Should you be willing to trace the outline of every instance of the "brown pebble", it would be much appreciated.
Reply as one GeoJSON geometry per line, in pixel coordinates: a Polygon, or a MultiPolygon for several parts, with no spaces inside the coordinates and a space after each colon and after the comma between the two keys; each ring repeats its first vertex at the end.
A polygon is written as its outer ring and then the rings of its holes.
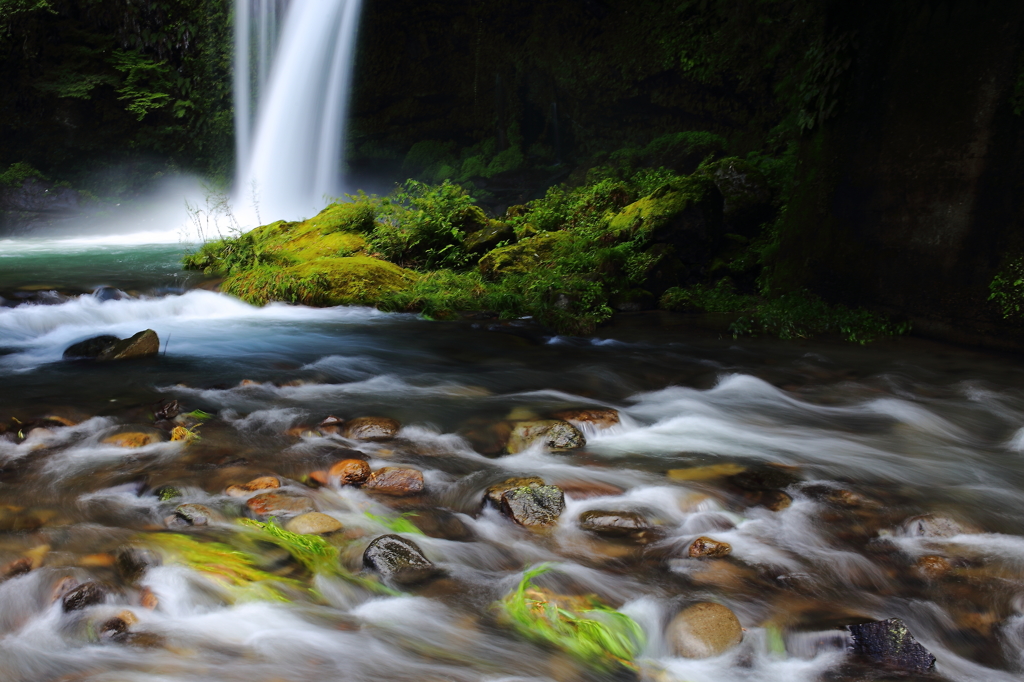
{"type": "Polygon", "coordinates": [[[362,483],[367,480],[371,473],[368,463],[362,460],[356,459],[345,459],[334,464],[327,472],[327,482],[335,482],[339,485],[357,485],[362,483]]]}
{"type": "Polygon", "coordinates": [[[725,556],[731,553],[732,549],[728,543],[717,541],[704,535],[694,540],[688,548],[688,556],[692,558],[715,558],[725,556]]]}
{"type": "Polygon", "coordinates": [[[252,480],[245,484],[229,486],[225,491],[226,494],[233,497],[243,497],[250,493],[262,490],[276,489],[280,487],[280,482],[275,476],[264,476],[252,480]]]}
{"type": "Polygon", "coordinates": [[[415,495],[424,492],[424,481],[422,472],[414,469],[402,467],[385,467],[370,474],[363,486],[366,490],[383,494],[395,496],[415,495]]]}
{"type": "Polygon", "coordinates": [[[553,415],[555,418],[570,422],[575,425],[586,424],[601,429],[607,429],[620,423],[620,419],[618,411],[610,408],[585,408],[560,411],[553,415]]]}
{"type": "Polygon", "coordinates": [[[8,563],[0,568],[0,581],[8,580],[30,572],[33,568],[33,562],[31,558],[25,557],[8,563]]]}
{"type": "Polygon", "coordinates": [[[143,587],[139,595],[139,602],[142,607],[153,611],[159,604],[158,597],[153,593],[151,589],[147,587],[143,587]]]}
{"type": "Polygon", "coordinates": [[[920,558],[916,563],[916,568],[929,579],[938,579],[949,573],[952,569],[952,565],[948,558],[935,555],[928,555],[920,558]]]}
{"type": "Polygon", "coordinates": [[[395,419],[380,417],[360,417],[349,421],[343,426],[342,435],[347,438],[370,441],[379,441],[391,439],[396,435],[400,428],[400,423],[395,419]]]}

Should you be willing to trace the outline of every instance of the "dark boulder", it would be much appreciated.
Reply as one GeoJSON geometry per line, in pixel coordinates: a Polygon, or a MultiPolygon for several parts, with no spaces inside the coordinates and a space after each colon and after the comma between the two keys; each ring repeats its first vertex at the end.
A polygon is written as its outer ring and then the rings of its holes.
{"type": "Polygon", "coordinates": [[[503,493],[501,500],[501,509],[504,514],[519,524],[528,527],[542,527],[556,524],[560,515],[565,507],[564,494],[562,490],[556,486],[546,485],[542,486],[525,486],[511,489],[503,493]]]}
{"type": "Polygon", "coordinates": [[[539,487],[545,485],[545,481],[539,477],[513,477],[492,485],[485,490],[484,503],[490,502],[497,507],[501,507],[501,499],[505,492],[520,487],[539,487]]]}
{"type": "Polygon", "coordinates": [[[83,609],[89,606],[95,605],[103,602],[106,598],[107,590],[97,582],[88,582],[79,585],[64,595],[62,599],[62,607],[64,612],[70,612],[83,609]]]}
{"type": "Polygon", "coordinates": [[[363,555],[363,564],[366,569],[377,572],[384,578],[396,584],[409,585],[425,581],[438,573],[438,569],[423,553],[415,543],[398,535],[388,534],[374,539],[367,547],[363,555]]]}
{"type": "Polygon", "coordinates": [[[653,527],[650,523],[641,513],[628,511],[589,510],[582,513],[579,518],[580,529],[606,537],[621,538],[641,536],[653,527]]]}
{"type": "Polygon", "coordinates": [[[897,618],[849,626],[852,639],[851,652],[875,664],[902,671],[914,673],[924,673],[933,669],[936,660],[934,656],[915,640],[902,620],[897,618]]]}
{"type": "Polygon", "coordinates": [[[161,565],[162,561],[161,557],[153,551],[139,547],[124,547],[118,553],[115,560],[115,567],[122,579],[129,583],[137,581],[145,572],[148,568],[161,565]]]}
{"type": "Polygon", "coordinates": [[[63,353],[63,359],[96,359],[120,341],[119,337],[108,335],[102,335],[87,339],[69,346],[63,353]]]}
{"type": "Polygon", "coordinates": [[[489,221],[486,227],[466,236],[464,240],[464,247],[468,253],[484,253],[497,247],[503,242],[515,241],[515,234],[510,224],[498,221],[489,221]]]}
{"type": "Polygon", "coordinates": [[[159,354],[160,344],[158,335],[152,330],[144,330],[127,339],[119,341],[102,353],[97,359],[102,360],[120,360],[151,356],[159,354]]]}
{"type": "Polygon", "coordinates": [[[723,231],[749,237],[756,236],[762,224],[773,217],[772,195],[767,179],[761,171],[747,161],[734,157],[718,160],[706,168],[715,185],[723,196],[723,231]]]}

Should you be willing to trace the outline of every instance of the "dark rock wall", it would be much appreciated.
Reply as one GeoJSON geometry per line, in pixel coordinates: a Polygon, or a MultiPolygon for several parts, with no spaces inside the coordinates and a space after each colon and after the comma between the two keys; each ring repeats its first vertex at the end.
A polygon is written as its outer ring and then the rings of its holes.
{"type": "Polygon", "coordinates": [[[778,280],[784,286],[807,286],[835,299],[911,315],[919,330],[975,342],[1005,325],[994,305],[988,302],[988,284],[1008,254],[1020,253],[1024,202],[1024,119],[1013,112],[1012,93],[1021,72],[1021,48],[1024,2],[895,2],[886,9],[854,3],[832,13],[828,21],[833,31],[854,33],[856,57],[840,92],[839,115],[802,141],[795,192],[782,231],[778,280]]]}

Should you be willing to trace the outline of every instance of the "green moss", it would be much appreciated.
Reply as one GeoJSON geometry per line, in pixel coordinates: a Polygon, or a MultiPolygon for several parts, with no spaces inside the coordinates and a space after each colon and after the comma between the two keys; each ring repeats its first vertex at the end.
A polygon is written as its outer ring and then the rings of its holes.
{"type": "Polygon", "coordinates": [[[547,232],[525,239],[515,244],[495,249],[484,255],[479,262],[480,272],[486,277],[492,277],[511,274],[524,274],[550,263],[555,253],[556,246],[561,242],[572,238],[567,232],[547,232]]]}
{"type": "Polygon", "coordinates": [[[28,179],[33,178],[41,180],[46,180],[45,176],[39,171],[27,163],[19,162],[11,165],[7,170],[0,174],[0,185],[12,187],[19,187],[28,179]]]}
{"type": "Polygon", "coordinates": [[[712,190],[712,183],[707,178],[691,176],[673,183],[663,185],[652,193],[629,205],[609,220],[608,230],[615,235],[631,236],[643,233],[649,235],[664,227],[667,223],[684,211],[704,201],[712,190]]]}
{"type": "Polygon", "coordinates": [[[1004,319],[1020,322],[1024,318],[1024,258],[1018,257],[1013,259],[995,275],[989,286],[990,293],[988,300],[995,302],[999,307],[1004,319]]]}
{"type": "Polygon", "coordinates": [[[222,283],[222,290],[255,305],[262,305],[271,301],[280,301],[313,306],[345,305],[373,305],[386,296],[408,288],[415,279],[415,274],[389,262],[367,256],[338,257],[319,258],[293,266],[259,266],[231,276],[222,283]]]}

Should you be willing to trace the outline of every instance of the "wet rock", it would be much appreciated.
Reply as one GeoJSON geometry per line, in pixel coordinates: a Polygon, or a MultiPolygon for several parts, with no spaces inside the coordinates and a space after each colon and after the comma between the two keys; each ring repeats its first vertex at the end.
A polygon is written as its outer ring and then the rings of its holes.
{"type": "Polygon", "coordinates": [[[739,644],[743,637],[741,625],[734,613],[728,608],[717,603],[704,602],[688,607],[675,616],[669,625],[666,634],[669,644],[677,656],[694,659],[701,659],[717,656],[739,644]]]}
{"type": "Polygon", "coordinates": [[[259,477],[241,485],[231,485],[225,491],[226,494],[233,497],[244,497],[254,492],[261,490],[267,490],[280,488],[280,482],[275,476],[259,477]]]}
{"type": "Polygon", "coordinates": [[[62,599],[62,608],[64,612],[70,612],[83,609],[89,606],[101,603],[105,600],[108,591],[101,584],[94,582],[88,582],[77,586],[72,589],[65,594],[62,599]]]}
{"type": "Polygon", "coordinates": [[[396,435],[400,428],[400,423],[394,419],[379,417],[362,417],[347,421],[342,429],[342,435],[346,438],[357,440],[380,441],[391,439],[396,435]]]}
{"type": "Polygon", "coordinates": [[[580,529],[603,536],[616,538],[627,537],[635,537],[653,529],[651,524],[641,513],[629,511],[589,510],[582,513],[579,518],[580,529]]]}
{"type": "Polygon", "coordinates": [[[463,424],[459,431],[460,435],[469,441],[474,450],[486,456],[495,456],[504,454],[513,428],[510,423],[506,421],[493,422],[484,419],[474,418],[463,424]]]}
{"type": "Polygon", "coordinates": [[[850,651],[875,664],[902,671],[914,673],[926,673],[934,667],[936,658],[914,639],[901,619],[893,618],[887,620],[848,626],[853,639],[850,651]]]}
{"type": "Polygon", "coordinates": [[[154,413],[154,419],[158,421],[165,420],[173,420],[178,417],[181,411],[180,405],[177,400],[173,400],[160,406],[154,413]]]}
{"type": "Polygon", "coordinates": [[[510,224],[503,222],[492,220],[487,222],[486,226],[467,235],[464,239],[464,246],[467,252],[473,254],[483,254],[493,249],[503,242],[515,241],[515,234],[510,224]]]}
{"type": "Polygon", "coordinates": [[[597,497],[616,496],[621,495],[625,489],[610,484],[592,481],[567,480],[561,480],[556,483],[568,497],[575,499],[588,499],[597,497]]]}
{"type": "Polygon", "coordinates": [[[746,470],[746,467],[733,463],[725,463],[721,464],[677,469],[668,470],[666,474],[671,480],[682,481],[703,481],[726,477],[741,473],[746,470]]]}
{"type": "Polygon", "coordinates": [[[401,585],[409,585],[424,581],[437,574],[438,570],[424,555],[421,550],[414,542],[393,534],[389,534],[374,539],[367,547],[363,555],[363,566],[376,572],[386,579],[401,585]]]}
{"type": "Polygon", "coordinates": [[[524,486],[505,491],[501,498],[501,509],[504,514],[519,524],[528,527],[542,527],[556,524],[560,515],[565,508],[564,495],[561,489],[555,486],[524,486]]]}
{"type": "Polygon", "coordinates": [[[927,555],[919,558],[915,564],[916,569],[926,577],[933,580],[941,578],[950,573],[953,568],[953,564],[948,558],[935,555],[927,555]]]}
{"type": "Polygon", "coordinates": [[[147,587],[143,587],[140,591],[139,596],[139,603],[144,609],[153,610],[159,605],[159,600],[155,593],[153,593],[151,589],[147,587]]]}
{"type": "Polygon", "coordinates": [[[738,488],[748,491],[761,491],[780,490],[800,481],[799,476],[789,467],[771,464],[766,464],[753,467],[727,477],[728,482],[738,488]]]}
{"type": "Polygon", "coordinates": [[[582,433],[579,429],[568,422],[559,420],[535,420],[515,422],[506,449],[511,454],[521,452],[535,444],[541,443],[546,447],[553,450],[563,450],[579,448],[585,445],[586,441],[582,433]]]}
{"type": "Polygon", "coordinates": [[[364,490],[394,496],[418,495],[424,491],[424,483],[423,474],[419,470],[402,467],[385,467],[370,474],[363,485],[364,490]]]}
{"type": "Polygon", "coordinates": [[[718,541],[702,535],[692,542],[688,549],[688,556],[692,558],[716,558],[725,556],[731,553],[732,547],[727,543],[718,541]]]}
{"type": "Polygon", "coordinates": [[[309,498],[285,493],[270,492],[258,494],[248,499],[246,504],[253,514],[262,517],[274,516],[279,517],[291,517],[315,511],[313,503],[309,498]]]}
{"type": "Polygon", "coordinates": [[[327,534],[339,530],[344,526],[335,518],[319,512],[311,512],[294,517],[285,524],[285,529],[291,532],[303,535],[327,534]]]}
{"type": "Polygon", "coordinates": [[[131,426],[124,428],[118,432],[108,436],[102,439],[102,443],[124,448],[139,448],[166,441],[168,437],[166,433],[155,428],[142,426],[138,427],[131,426]]]}
{"type": "Polygon", "coordinates": [[[763,223],[770,219],[773,213],[771,202],[772,196],[769,184],[763,173],[747,161],[731,156],[713,163],[706,167],[715,185],[723,196],[723,228],[727,232],[750,237],[755,236],[763,223]]]}
{"type": "Polygon", "coordinates": [[[155,494],[160,501],[165,502],[182,497],[181,491],[177,488],[173,486],[163,486],[156,489],[155,494]]]}
{"type": "Polygon", "coordinates": [[[370,469],[369,465],[366,461],[358,459],[345,459],[334,464],[327,472],[327,482],[342,485],[358,485],[364,483],[370,476],[370,469]]]}
{"type": "Polygon", "coordinates": [[[949,538],[969,531],[958,522],[948,517],[936,515],[922,515],[910,519],[904,523],[904,530],[908,536],[916,537],[949,538]]]}
{"type": "Polygon", "coordinates": [[[34,568],[34,563],[31,558],[25,557],[10,562],[0,567],[0,582],[15,578],[28,573],[34,568]]]}
{"type": "Polygon", "coordinates": [[[102,361],[121,360],[138,358],[157,355],[160,349],[160,343],[158,335],[152,330],[144,330],[127,339],[120,340],[102,352],[96,359],[102,361]]]}
{"type": "Polygon", "coordinates": [[[131,626],[138,622],[137,617],[130,611],[125,610],[113,617],[103,622],[98,629],[101,639],[110,639],[116,641],[122,640],[124,635],[128,633],[131,626]]]}
{"type": "Polygon", "coordinates": [[[537,487],[544,486],[545,482],[542,478],[536,477],[513,477],[490,486],[485,490],[484,501],[492,503],[497,507],[501,507],[501,499],[503,494],[507,491],[526,486],[531,487],[537,487]]]}
{"type": "Polygon", "coordinates": [[[148,568],[161,565],[162,561],[161,557],[153,551],[139,547],[124,547],[118,553],[115,560],[115,566],[118,573],[125,582],[132,583],[140,579],[148,568]]]}
{"type": "Polygon", "coordinates": [[[618,411],[610,408],[587,408],[583,409],[564,410],[553,414],[555,418],[569,422],[575,426],[580,427],[584,425],[597,429],[606,429],[619,424],[620,420],[618,411]]]}
{"type": "Polygon", "coordinates": [[[174,511],[174,518],[180,520],[184,525],[193,526],[204,526],[209,524],[211,520],[217,519],[218,515],[213,510],[206,506],[201,504],[188,503],[177,506],[174,511]]]}
{"type": "Polygon", "coordinates": [[[324,435],[340,435],[342,432],[344,420],[332,415],[324,419],[317,427],[318,432],[324,435]]]}
{"type": "Polygon", "coordinates": [[[71,345],[64,352],[62,357],[67,360],[82,359],[97,359],[121,340],[119,337],[108,335],[100,335],[71,345]]]}
{"type": "Polygon", "coordinates": [[[790,495],[782,491],[774,490],[776,491],[765,491],[758,494],[753,499],[754,504],[764,507],[772,511],[781,511],[790,507],[793,501],[790,495]]]}
{"type": "Polygon", "coordinates": [[[447,510],[441,509],[425,509],[407,514],[408,519],[427,536],[455,541],[463,541],[470,540],[473,534],[463,521],[455,514],[447,510]]]}

